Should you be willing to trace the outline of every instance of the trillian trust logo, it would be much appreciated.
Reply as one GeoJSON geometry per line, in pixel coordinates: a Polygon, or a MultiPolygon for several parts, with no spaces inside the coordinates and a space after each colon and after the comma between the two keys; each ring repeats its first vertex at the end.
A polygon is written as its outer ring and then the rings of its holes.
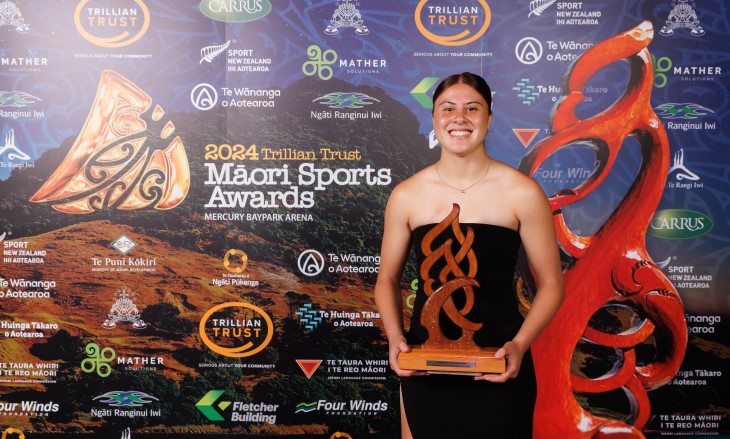
{"type": "Polygon", "coordinates": [[[477,0],[473,6],[461,5],[457,6],[450,2],[439,0],[420,0],[415,10],[414,16],[417,28],[424,37],[437,44],[447,46],[462,46],[475,41],[482,37],[490,25],[492,16],[490,7],[485,0],[477,0]]]}
{"type": "Polygon", "coordinates": [[[202,316],[199,326],[199,333],[202,341],[211,350],[221,355],[236,358],[240,358],[252,356],[260,352],[268,346],[274,336],[274,325],[270,316],[260,307],[244,302],[230,302],[217,305],[210,309],[202,316]]]}
{"type": "Polygon", "coordinates": [[[74,13],[74,22],[78,32],[88,41],[98,46],[112,48],[124,47],[134,43],[144,36],[150,25],[150,11],[142,0],[116,0],[113,8],[105,7],[105,2],[98,0],[79,0],[74,13]]]}

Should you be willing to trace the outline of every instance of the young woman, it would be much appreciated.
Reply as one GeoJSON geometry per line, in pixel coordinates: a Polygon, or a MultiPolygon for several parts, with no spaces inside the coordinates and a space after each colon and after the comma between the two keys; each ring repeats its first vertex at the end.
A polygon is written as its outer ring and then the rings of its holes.
{"type": "MultiPolygon", "coordinates": [[[[441,147],[440,159],[395,187],[386,206],[380,270],[375,290],[375,298],[389,343],[389,365],[401,379],[401,417],[403,438],[493,437],[498,438],[531,438],[536,385],[529,346],[554,316],[563,298],[563,280],[550,206],[544,193],[536,182],[507,165],[491,158],[486,151],[484,142],[492,120],[490,88],[482,77],[469,72],[449,76],[440,83],[433,95],[433,126],[441,147]],[[473,289],[473,304],[466,291],[453,293],[453,304],[470,321],[484,324],[474,335],[476,345],[498,347],[497,356],[506,359],[506,371],[501,374],[485,374],[475,377],[451,375],[434,375],[398,368],[398,354],[410,351],[409,345],[423,344],[429,337],[419,320],[427,294],[423,286],[430,278],[434,289],[452,278],[472,276],[481,285],[473,289]],[[443,259],[428,270],[427,279],[421,278],[408,333],[403,328],[401,276],[412,244],[420,268],[426,254],[451,238],[452,254],[474,252],[460,261],[460,269],[450,271],[443,259]],[[519,247],[523,246],[537,282],[538,289],[527,316],[523,319],[512,284],[519,247]],[[453,219],[454,205],[458,205],[458,218],[448,227],[440,227],[436,239],[426,234],[448,217],[453,219]],[[473,241],[465,238],[469,228],[473,233],[473,241]],[[459,245],[471,246],[460,250],[459,245]]],[[[440,317],[442,331],[450,338],[458,338],[461,330],[443,311],[440,317]]]]}

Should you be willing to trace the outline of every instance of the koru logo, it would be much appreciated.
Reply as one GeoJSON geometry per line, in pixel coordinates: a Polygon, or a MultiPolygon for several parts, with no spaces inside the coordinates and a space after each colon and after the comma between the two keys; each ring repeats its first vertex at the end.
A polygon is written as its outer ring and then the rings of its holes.
{"type": "Polygon", "coordinates": [[[301,253],[298,259],[298,267],[301,273],[307,276],[313,277],[321,273],[324,269],[324,257],[320,252],[310,249],[301,253]]]}
{"type": "Polygon", "coordinates": [[[305,62],[302,66],[302,71],[305,75],[310,76],[316,75],[323,80],[329,80],[333,75],[333,71],[330,65],[335,63],[337,59],[337,53],[333,50],[330,49],[323,52],[319,46],[312,45],[307,48],[307,56],[309,57],[310,61],[305,62]]]}
{"type": "Polygon", "coordinates": [[[519,41],[515,47],[515,55],[520,62],[527,65],[533,64],[540,60],[543,54],[543,47],[538,39],[531,37],[525,37],[519,41]]]}
{"type": "Polygon", "coordinates": [[[84,359],[81,363],[81,368],[83,372],[88,373],[96,372],[100,377],[104,378],[110,375],[112,369],[110,364],[116,357],[115,351],[109,347],[102,349],[95,343],[90,343],[86,345],[85,350],[88,358],[84,359]]]}
{"type": "Polygon", "coordinates": [[[191,103],[198,109],[204,111],[210,110],[212,108],[217,104],[218,96],[216,89],[212,85],[205,83],[201,83],[194,87],[191,92],[191,103]]]}

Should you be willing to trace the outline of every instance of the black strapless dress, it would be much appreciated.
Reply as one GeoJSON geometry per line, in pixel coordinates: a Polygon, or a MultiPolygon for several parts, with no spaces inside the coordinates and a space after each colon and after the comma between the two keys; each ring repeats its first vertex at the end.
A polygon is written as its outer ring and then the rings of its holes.
{"type": "MultiPolygon", "coordinates": [[[[536,392],[535,374],[529,349],[524,356],[518,377],[505,383],[493,383],[485,381],[475,381],[473,377],[453,375],[432,375],[400,379],[405,413],[414,439],[437,439],[464,437],[475,438],[532,438],[532,423],[536,392]]],[[[521,245],[519,234],[514,230],[499,226],[483,224],[460,224],[461,229],[465,234],[467,226],[474,230],[474,240],[471,246],[477,263],[476,271],[472,276],[481,286],[474,289],[474,306],[466,316],[470,321],[483,323],[483,327],[474,333],[474,343],[486,347],[500,347],[515,336],[523,321],[513,287],[513,281],[518,252],[521,245]]],[[[420,324],[420,315],[427,296],[423,289],[424,282],[419,273],[419,284],[409,329],[406,335],[409,344],[418,345],[426,341],[428,333],[420,324]]],[[[436,225],[423,225],[412,231],[412,241],[419,269],[425,259],[421,244],[426,234],[436,225]]],[[[450,226],[427,245],[434,250],[449,238],[455,239],[450,248],[455,255],[461,245],[450,226]]],[[[461,328],[454,324],[442,310],[440,317],[441,329],[447,337],[457,339],[461,334],[461,328]]],[[[430,269],[428,277],[435,280],[434,289],[440,284],[439,277],[446,264],[442,257],[430,269]]],[[[457,291],[452,296],[458,309],[462,308],[465,296],[464,291],[457,291]]],[[[470,263],[465,257],[459,265],[464,274],[468,273],[470,263]]],[[[455,277],[453,273],[448,275],[446,281],[455,277]]]]}

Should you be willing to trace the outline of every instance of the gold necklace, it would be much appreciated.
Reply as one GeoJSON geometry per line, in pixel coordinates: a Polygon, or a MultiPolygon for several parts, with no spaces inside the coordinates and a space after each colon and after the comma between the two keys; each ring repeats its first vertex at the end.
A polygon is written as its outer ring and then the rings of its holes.
{"type": "Polygon", "coordinates": [[[490,169],[491,161],[493,160],[489,159],[487,167],[483,176],[465,188],[462,189],[452,186],[444,180],[440,173],[439,174],[437,163],[434,167],[437,174],[439,178],[446,186],[450,188],[458,191],[465,194],[467,190],[471,188],[484,179],[487,175],[490,169]]]}

